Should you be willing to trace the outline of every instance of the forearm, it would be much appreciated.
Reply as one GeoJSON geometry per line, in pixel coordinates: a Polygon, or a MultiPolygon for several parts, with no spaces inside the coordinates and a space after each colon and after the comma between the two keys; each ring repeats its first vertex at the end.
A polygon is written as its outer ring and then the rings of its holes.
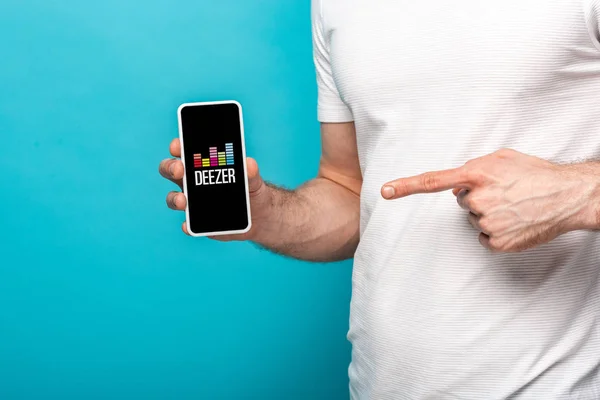
{"type": "Polygon", "coordinates": [[[261,189],[267,191],[266,196],[269,201],[267,214],[256,221],[257,229],[252,241],[279,254],[309,261],[337,261],[353,257],[359,238],[359,196],[350,190],[326,178],[318,177],[292,191],[267,184],[261,189]]]}

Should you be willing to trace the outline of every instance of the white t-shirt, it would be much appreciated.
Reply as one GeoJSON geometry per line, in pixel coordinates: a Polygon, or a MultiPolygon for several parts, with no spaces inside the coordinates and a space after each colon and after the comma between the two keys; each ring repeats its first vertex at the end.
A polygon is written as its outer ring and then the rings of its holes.
{"type": "Polygon", "coordinates": [[[534,250],[513,254],[491,254],[478,243],[477,234],[450,192],[416,195],[389,202],[380,196],[381,185],[389,180],[463,165],[466,161],[506,147],[556,162],[574,162],[600,158],[600,0],[430,0],[313,0],[314,54],[319,88],[318,115],[320,122],[355,121],[360,162],[364,180],[361,195],[360,243],[355,255],[349,338],[354,348],[349,373],[352,399],[536,399],[600,399],[600,233],[587,231],[572,232],[534,250]]]}

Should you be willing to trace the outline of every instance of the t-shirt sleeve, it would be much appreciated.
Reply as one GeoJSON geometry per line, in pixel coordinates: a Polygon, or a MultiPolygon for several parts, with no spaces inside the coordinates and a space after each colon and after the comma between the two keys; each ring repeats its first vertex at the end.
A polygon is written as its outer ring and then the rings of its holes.
{"type": "Polygon", "coordinates": [[[600,0],[585,0],[585,8],[586,18],[588,29],[590,33],[591,38],[595,46],[600,50],[600,0]]]}
{"type": "Polygon", "coordinates": [[[316,70],[316,74],[318,91],[318,120],[321,122],[327,122],[336,123],[353,121],[353,116],[348,106],[342,101],[335,82],[333,78],[329,54],[328,36],[324,31],[323,16],[321,0],[312,0],[311,6],[313,47],[313,57],[316,70]]]}

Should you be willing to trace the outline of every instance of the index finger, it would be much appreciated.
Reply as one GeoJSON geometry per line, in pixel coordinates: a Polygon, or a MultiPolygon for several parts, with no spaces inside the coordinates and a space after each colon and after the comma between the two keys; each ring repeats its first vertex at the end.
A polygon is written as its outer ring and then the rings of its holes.
{"type": "Polygon", "coordinates": [[[459,187],[464,188],[471,189],[473,184],[468,177],[467,170],[463,167],[439,171],[434,171],[406,178],[402,178],[386,183],[382,189],[382,196],[387,199],[395,199],[419,193],[431,193],[443,191],[459,187]]]}

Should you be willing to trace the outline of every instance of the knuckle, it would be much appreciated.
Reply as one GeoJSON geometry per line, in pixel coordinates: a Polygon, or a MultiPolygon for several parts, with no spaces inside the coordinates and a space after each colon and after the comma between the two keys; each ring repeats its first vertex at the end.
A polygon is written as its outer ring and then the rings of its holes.
{"type": "Polygon", "coordinates": [[[494,237],[491,237],[488,243],[491,250],[495,251],[502,252],[506,251],[508,247],[506,241],[502,239],[494,237]]]}
{"type": "Polygon", "coordinates": [[[166,200],[167,204],[170,208],[176,208],[177,192],[170,192],[167,196],[166,200]]]}
{"type": "Polygon", "coordinates": [[[517,152],[512,149],[508,148],[500,148],[495,154],[501,158],[507,158],[512,156],[517,152]]]}
{"type": "Polygon", "coordinates": [[[180,175],[183,171],[183,165],[182,161],[178,160],[174,160],[172,163],[171,169],[172,173],[173,176],[180,175]]]}
{"type": "Polygon", "coordinates": [[[468,208],[480,214],[484,212],[485,210],[485,199],[480,196],[476,194],[472,194],[468,196],[467,197],[467,204],[468,208]]]}
{"type": "Polygon", "coordinates": [[[471,159],[464,163],[465,170],[471,170],[478,167],[477,166],[482,163],[481,162],[485,160],[485,156],[481,157],[479,157],[471,159]]]}
{"type": "Polygon", "coordinates": [[[161,164],[161,171],[164,176],[168,178],[170,178],[172,174],[171,173],[173,162],[173,160],[171,159],[165,159],[161,164]]]}
{"type": "Polygon", "coordinates": [[[426,173],[421,176],[421,184],[426,191],[428,191],[435,190],[438,186],[438,180],[434,174],[430,173],[426,173]]]}
{"type": "Polygon", "coordinates": [[[491,250],[498,251],[501,249],[501,245],[499,242],[499,240],[493,237],[491,237],[488,242],[488,245],[491,250]]]}
{"type": "Polygon", "coordinates": [[[464,177],[466,181],[471,182],[472,182],[477,185],[481,183],[483,179],[483,175],[479,169],[480,168],[466,168],[464,172],[465,176],[464,177]]]}
{"type": "Polygon", "coordinates": [[[479,225],[482,231],[489,232],[491,233],[491,223],[489,219],[485,217],[483,217],[479,219],[479,225]]]}
{"type": "Polygon", "coordinates": [[[465,199],[465,205],[470,209],[474,211],[478,211],[479,210],[480,202],[478,198],[470,196],[467,196],[465,199]]]}
{"type": "Polygon", "coordinates": [[[167,160],[162,160],[159,164],[159,171],[162,175],[165,171],[166,173],[166,166],[167,160]]]}

